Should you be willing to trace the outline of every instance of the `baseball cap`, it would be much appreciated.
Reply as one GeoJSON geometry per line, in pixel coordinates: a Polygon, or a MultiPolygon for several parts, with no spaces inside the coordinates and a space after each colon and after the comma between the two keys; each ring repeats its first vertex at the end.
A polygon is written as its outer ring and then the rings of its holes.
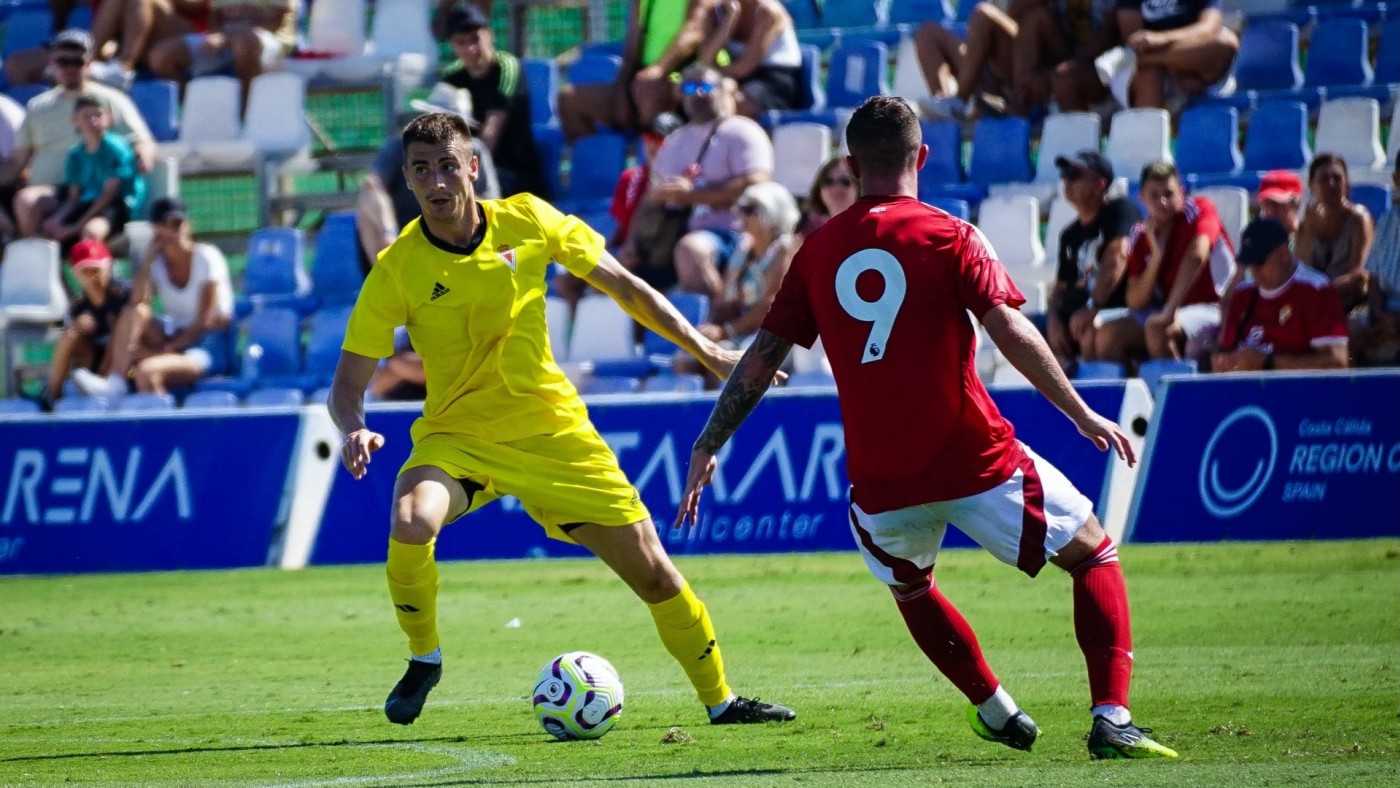
{"type": "Polygon", "coordinates": [[[111,253],[103,243],[95,239],[84,239],[75,244],[70,253],[70,261],[74,271],[89,268],[93,268],[111,264],[113,259],[111,253]]]}
{"type": "Polygon", "coordinates": [[[455,33],[490,27],[490,19],[478,6],[470,2],[458,2],[449,12],[445,22],[444,29],[449,36],[455,33]]]}
{"type": "Polygon", "coordinates": [[[1259,188],[1256,197],[1256,201],[1266,201],[1289,202],[1301,198],[1304,190],[1301,178],[1296,173],[1286,170],[1274,170],[1265,173],[1261,178],[1259,188]]]}
{"type": "Polygon", "coordinates": [[[465,120],[471,128],[475,129],[479,125],[473,118],[473,103],[470,91],[465,88],[459,88],[445,82],[437,82],[426,99],[414,99],[409,102],[411,108],[420,113],[444,112],[457,115],[465,120]]]}
{"type": "Polygon", "coordinates": [[[1061,171],[1061,177],[1084,170],[1088,170],[1097,174],[1110,182],[1114,180],[1114,172],[1111,164],[1107,158],[1097,151],[1092,149],[1084,149],[1071,154],[1057,156],[1054,161],[1055,165],[1061,171]]]}
{"type": "Polygon", "coordinates": [[[1241,236],[1241,244],[1236,259],[1241,265],[1256,265],[1262,263],[1277,247],[1288,244],[1289,234],[1283,225],[1272,219],[1255,219],[1245,228],[1241,236]]]}
{"type": "Polygon", "coordinates": [[[150,208],[150,221],[154,224],[159,224],[172,219],[177,219],[183,221],[188,219],[188,212],[185,203],[177,197],[160,197],[153,202],[150,208]]]}
{"type": "Polygon", "coordinates": [[[85,54],[91,52],[93,48],[93,39],[87,31],[79,28],[68,28],[56,34],[49,42],[49,48],[53,49],[61,47],[78,49],[82,50],[85,54]]]}

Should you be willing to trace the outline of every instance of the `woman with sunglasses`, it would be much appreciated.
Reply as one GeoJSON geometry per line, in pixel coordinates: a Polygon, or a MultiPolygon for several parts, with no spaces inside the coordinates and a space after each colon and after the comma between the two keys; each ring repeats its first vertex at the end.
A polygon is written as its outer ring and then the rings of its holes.
{"type": "Polygon", "coordinates": [[[801,242],[795,231],[800,216],[796,203],[786,188],[775,182],[767,181],[748,186],[736,204],[736,210],[741,218],[742,235],[733,259],[724,274],[724,285],[720,297],[711,303],[708,321],[697,328],[712,341],[741,344],[758,330],[801,242]]]}
{"type": "Polygon", "coordinates": [[[806,239],[829,219],[850,207],[858,197],[855,181],[844,156],[837,155],[824,162],[818,170],[807,198],[806,209],[799,231],[800,238],[806,239]]]}

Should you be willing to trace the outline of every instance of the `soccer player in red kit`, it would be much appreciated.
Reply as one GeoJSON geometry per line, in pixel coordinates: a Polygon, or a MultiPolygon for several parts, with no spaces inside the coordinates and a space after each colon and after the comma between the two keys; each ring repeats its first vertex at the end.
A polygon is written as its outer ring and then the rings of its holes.
{"type": "Polygon", "coordinates": [[[820,336],[835,375],[844,424],[851,488],[850,525],[871,573],[889,585],[914,640],[941,672],[971,701],[967,717],[977,736],[1018,749],[1031,750],[1039,729],[994,676],[967,621],[933,583],[933,568],[947,523],[963,530],[997,558],[1034,577],[1048,561],[1072,573],[1076,633],[1088,667],[1093,719],[1088,746],[1093,758],[1177,757],[1133,724],[1128,710],[1132,655],[1128,599],[1115,545],[1093,516],[1091,504],[1057,469],[1019,442],[975,374],[973,314],[1008,359],[1097,446],[1134,462],[1128,439],[1115,425],[1092,411],[1073,390],[1039,332],[1017,309],[1025,301],[977,228],[917,201],[917,171],[927,156],[916,114],[901,98],[871,97],[853,115],[846,130],[850,165],[863,197],[816,232],[799,250],[763,325],[720,396],[694,451],[677,524],[694,523],[702,487],[711,480],[718,452],[760,400],[794,343],[808,348],[820,336]]]}

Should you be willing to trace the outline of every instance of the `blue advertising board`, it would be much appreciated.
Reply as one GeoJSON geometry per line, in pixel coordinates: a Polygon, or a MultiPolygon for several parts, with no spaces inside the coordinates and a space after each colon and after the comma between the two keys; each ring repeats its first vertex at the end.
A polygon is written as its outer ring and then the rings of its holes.
{"type": "Polygon", "coordinates": [[[298,412],[181,416],[123,416],[118,419],[48,417],[12,420],[0,427],[0,480],[5,484],[0,502],[0,574],[196,569],[258,566],[265,563],[281,503],[299,423],[298,412]]]}
{"type": "MultiPolygon", "coordinates": [[[[839,405],[833,392],[773,391],[762,402],[726,447],[711,488],[706,491],[696,527],[673,529],[693,441],[700,433],[714,405],[714,395],[676,395],[659,398],[608,397],[590,401],[590,415],[651,511],[664,545],[675,554],[849,550],[853,545],[846,519],[848,482],[839,405]]],[[[368,412],[369,427],[386,434],[386,446],[375,455],[368,476],[357,483],[344,472],[336,472],[310,562],[316,564],[378,562],[385,556],[393,478],[411,448],[407,432],[418,411],[400,406],[384,406],[368,412]]],[[[1021,439],[1060,468],[1093,500],[1101,500],[1111,459],[1082,437],[1068,420],[1032,389],[1008,389],[992,392],[999,407],[1013,422],[1021,439]]],[[[448,527],[437,545],[437,556],[443,560],[586,555],[581,548],[548,539],[513,499],[503,499],[448,527]]],[[[1125,396],[1122,382],[1085,385],[1080,392],[1095,410],[1116,420],[1125,396]]],[[[963,535],[949,531],[948,546],[971,545],[963,535]]]]}
{"type": "Polygon", "coordinates": [[[1400,535],[1400,371],[1383,371],[1168,378],[1159,389],[1156,415],[1148,435],[1147,463],[1140,474],[1129,524],[1133,541],[1213,541],[1217,540],[1347,538],[1400,535]]]}

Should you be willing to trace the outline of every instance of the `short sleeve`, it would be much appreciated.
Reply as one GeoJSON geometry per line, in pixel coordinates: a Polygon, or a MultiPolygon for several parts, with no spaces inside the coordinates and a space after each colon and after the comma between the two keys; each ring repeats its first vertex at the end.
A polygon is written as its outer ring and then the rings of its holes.
{"type": "Polygon", "coordinates": [[[980,321],[987,312],[994,307],[1003,304],[1018,308],[1027,302],[998,258],[991,244],[974,225],[964,224],[961,229],[963,235],[960,245],[958,280],[958,294],[964,305],[980,321]]]}
{"type": "Polygon", "coordinates": [[[124,94],[115,91],[102,95],[110,106],[114,117],[114,125],[113,130],[134,144],[142,142],[153,142],[153,137],[144,119],[129,98],[124,94]]]}
{"type": "Polygon", "coordinates": [[[123,140],[119,138],[108,138],[107,143],[112,161],[112,173],[107,177],[115,177],[126,183],[137,176],[136,158],[133,148],[123,140]]]}
{"type": "Polygon", "coordinates": [[[563,214],[547,202],[531,195],[526,195],[543,233],[551,259],[562,265],[571,273],[579,277],[586,277],[595,267],[606,250],[606,239],[577,216],[563,214]]]}
{"type": "Polygon", "coordinates": [[[1205,236],[1209,243],[1212,247],[1223,235],[1223,227],[1216,208],[1207,198],[1195,198],[1197,209],[1197,214],[1192,226],[1192,238],[1205,236]]]}
{"type": "Polygon", "coordinates": [[[1314,347],[1330,345],[1348,341],[1348,328],[1346,318],[1340,298],[1331,286],[1323,286],[1315,291],[1313,308],[1307,319],[1308,337],[1310,345],[1314,347]]]}
{"type": "Polygon", "coordinates": [[[69,149],[65,158],[64,177],[64,182],[69,185],[78,185],[82,174],[81,169],[81,159],[82,143],[80,142],[69,149]]]}
{"type": "Polygon", "coordinates": [[[1225,315],[1221,322],[1219,341],[1219,348],[1224,351],[1232,351],[1236,349],[1240,339],[1239,332],[1242,326],[1240,326],[1247,304],[1251,305],[1259,297],[1257,292],[1248,294],[1254,288],[1247,283],[1236,288],[1229,300],[1225,315]]]}
{"type": "Polygon", "coordinates": [[[801,272],[805,267],[803,260],[812,253],[812,245],[804,245],[798,251],[784,278],[763,322],[761,328],[805,348],[811,348],[817,338],[818,333],[805,278],[801,272]]]}
{"type": "Polygon", "coordinates": [[[1130,236],[1135,226],[1143,219],[1133,202],[1125,198],[1120,198],[1107,202],[1104,207],[1104,216],[1100,226],[1103,241],[1105,245],[1120,237],[1130,236]]]}
{"type": "Polygon", "coordinates": [[[736,176],[752,172],[772,173],[774,166],[774,152],[771,142],[760,125],[746,118],[741,118],[742,123],[732,122],[736,130],[734,139],[729,147],[729,159],[728,163],[731,173],[736,176]]]}
{"type": "Polygon", "coordinates": [[[365,357],[383,359],[394,355],[394,330],[407,322],[408,312],[399,283],[389,270],[389,266],[383,260],[372,268],[361,289],[348,322],[342,349],[365,357]]]}
{"type": "Polygon", "coordinates": [[[1139,277],[1145,272],[1150,253],[1150,246],[1147,240],[1145,225],[1139,221],[1133,228],[1129,236],[1129,251],[1127,261],[1127,273],[1129,277],[1139,277]]]}

